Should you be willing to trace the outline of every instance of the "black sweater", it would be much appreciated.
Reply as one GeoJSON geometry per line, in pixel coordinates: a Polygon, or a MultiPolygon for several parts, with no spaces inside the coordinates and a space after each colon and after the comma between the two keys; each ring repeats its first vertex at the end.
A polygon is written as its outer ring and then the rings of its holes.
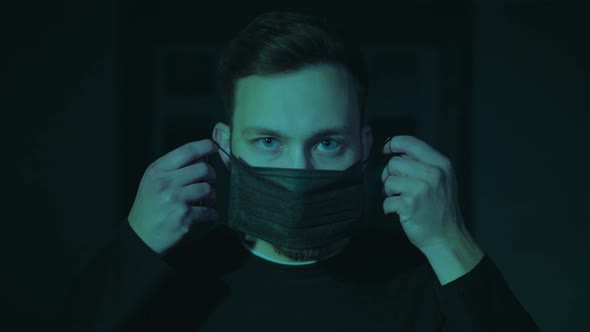
{"type": "Polygon", "coordinates": [[[540,331],[532,319],[515,297],[492,260],[487,255],[467,274],[442,287],[424,256],[405,238],[370,229],[356,238],[340,253],[326,260],[309,265],[295,266],[273,263],[251,253],[238,238],[238,233],[223,226],[216,227],[199,241],[182,241],[163,257],[159,255],[146,245],[124,220],[118,227],[113,239],[76,279],[58,321],[62,331],[274,331],[410,331],[423,332],[446,331],[540,331]]]}

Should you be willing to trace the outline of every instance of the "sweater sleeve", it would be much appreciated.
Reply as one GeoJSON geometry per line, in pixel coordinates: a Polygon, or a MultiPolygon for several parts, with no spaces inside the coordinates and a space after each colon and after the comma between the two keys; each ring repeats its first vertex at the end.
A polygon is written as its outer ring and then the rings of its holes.
{"type": "Polygon", "coordinates": [[[57,321],[58,325],[63,327],[61,331],[124,331],[128,323],[134,319],[143,303],[150,300],[164,283],[176,276],[175,270],[165,262],[163,258],[144,243],[125,220],[118,225],[113,238],[106,247],[101,250],[74,281],[67,296],[57,321]]]}
{"type": "Polygon", "coordinates": [[[475,331],[479,332],[506,331],[532,332],[540,330],[529,314],[519,302],[490,257],[486,255],[473,269],[463,276],[443,286],[442,287],[437,278],[433,287],[442,313],[445,319],[442,331],[448,332],[453,331],[475,331]]]}

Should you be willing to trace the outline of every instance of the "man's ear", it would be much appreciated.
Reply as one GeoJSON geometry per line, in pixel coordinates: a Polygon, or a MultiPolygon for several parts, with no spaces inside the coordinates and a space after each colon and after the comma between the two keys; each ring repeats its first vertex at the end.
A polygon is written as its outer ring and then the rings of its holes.
{"type": "MultiPolygon", "coordinates": [[[[223,123],[218,122],[214,127],[212,134],[212,139],[217,142],[219,146],[229,154],[231,154],[230,145],[230,133],[229,126],[223,123]]],[[[223,162],[228,170],[232,169],[231,168],[231,160],[228,155],[219,148],[218,152],[223,162]]]]}

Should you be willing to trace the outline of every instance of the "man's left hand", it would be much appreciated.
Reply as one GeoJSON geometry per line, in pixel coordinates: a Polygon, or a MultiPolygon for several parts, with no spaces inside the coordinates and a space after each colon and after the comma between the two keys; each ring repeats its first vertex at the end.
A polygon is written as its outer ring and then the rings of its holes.
{"type": "Polygon", "coordinates": [[[397,212],[404,231],[411,243],[423,252],[435,248],[447,246],[458,238],[464,235],[465,229],[459,205],[456,180],[451,163],[447,158],[424,142],[412,136],[396,136],[386,142],[382,150],[383,154],[402,153],[402,156],[393,156],[384,168],[381,178],[383,185],[383,193],[385,197],[383,204],[384,214],[397,212]]]}

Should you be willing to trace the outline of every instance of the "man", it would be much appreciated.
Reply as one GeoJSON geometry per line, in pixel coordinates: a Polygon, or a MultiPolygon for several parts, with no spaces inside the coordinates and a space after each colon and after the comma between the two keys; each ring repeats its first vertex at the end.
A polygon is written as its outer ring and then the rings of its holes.
{"type": "Polygon", "coordinates": [[[357,47],[321,21],[305,15],[273,12],[256,17],[229,45],[219,64],[219,83],[229,124],[218,123],[212,131],[213,139],[189,143],[156,160],[145,172],[130,214],[112,242],[79,279],[63,312],[75,330],[200,331],[301,331],[539,331],[532,320],[518,302],[489,257],[484,254],[465,228],[458,204],[454,174],[449,160],[416,137],[398,136],[383,143],[382,154],[402,153],[402,157],[392,157],[382,171],[385,214],[398,213],[406,239],[362,231],[362,169],[373,143],[371,129],[363,120],[367,90],[367,70],[357,47]],[[228,220],[219,222],[227,224],[198,242],[176,246],[193,224],[213,219],[216,196],[211,184],[216,174],[203,158],[218,151],[227,169],[231,171],[228,220]]]}
{"type": "MultiPolygon", "coordinates": [[[[354,78],[349,75],[345,67],[332,64],[318,64],[308,66],[293,73],[268,77],[255,75],[238,80],[236,87],[233,131],[225,124],[217,124],[213,133],[214,140],[222,143],[222,147],[240,157],[252,166],[286,168],[344,170],[361,158],[366,161],[372,141],[371,130],[366,125],[360,133],[360,126],[358,88],[354,78]],[[322,131],[326,132],[321,137],[315,134],[322,131]],[[230,149],[230,136],[233,141],[230,149]]],[[[266,257],[285,263],[293,262],[312,263],[332,256],[343,249],[350,241],[349,237],[328,246],[311,249],[292,249],[249,236],[245,233],[245,240],[251,240],[252,251],[266,257]]],[[[219,151],[223,160],[229,168],[231,164],[228,156],[219,151]]]]}

